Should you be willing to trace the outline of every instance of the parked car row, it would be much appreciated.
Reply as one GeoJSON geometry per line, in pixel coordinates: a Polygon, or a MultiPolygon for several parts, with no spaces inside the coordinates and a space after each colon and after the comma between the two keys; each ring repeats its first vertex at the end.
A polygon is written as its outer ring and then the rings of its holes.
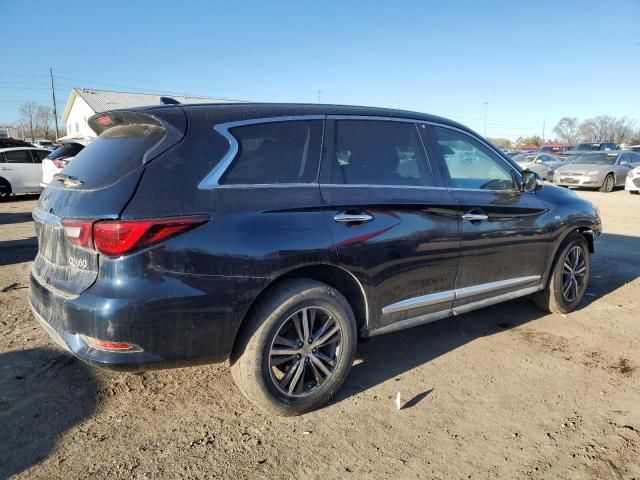
{"type": "Polygon", "coordinates": [[[40,193],[45,186],[52,181],[54,175],[62,170],[85,145],[77,142],[65,142],[53,151],[42,148],[20,146],[18,147],[0,148],[0,200],[6,200],[11,194],[24,193],[40,193]]]}

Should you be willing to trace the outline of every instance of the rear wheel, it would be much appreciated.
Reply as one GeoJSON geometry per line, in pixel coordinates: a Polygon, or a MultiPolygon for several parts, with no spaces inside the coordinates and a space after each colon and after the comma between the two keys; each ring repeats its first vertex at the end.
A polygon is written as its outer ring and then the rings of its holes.
{"type": "Polygon", "coordinates": [[[588,244],[584,236],[578,232],[574,232],[563,242],[553,269],[549,276],[548,284],[545,290],[535,295],[534,300],[538,307],[549,312],[566,314],[575,310],[583,298],[587,288],[590,274],[590,260],[588,244]]]}
{"type": "Polygon", "coordinates": [[[10,183],[6,180],[4,179],[0,179],[0,201],[3,201],[9,198],[11,194],[11,187],[10,183]]]}
{"type": "Polygon", "coordinates": [[[600,187],[599,191],[602,192],[608,193],[612,192],[615,186],[615,180],[613,174],[609,174],[605,179],[603,184],[602,187],[600,187]]]}
{"type": "Polygon", "coordinates": [[[346,299],[336,290],[323,283],[308,279],[292,279],[282,283],[269,292],[254,310],[234,349],[231,369],[235,382],[246,397],[262,409],[280,415],[298,415],[320,407],[332,398],[344,382],[351,368],[356,349],[356,325],[352,310],[346,299]]]}

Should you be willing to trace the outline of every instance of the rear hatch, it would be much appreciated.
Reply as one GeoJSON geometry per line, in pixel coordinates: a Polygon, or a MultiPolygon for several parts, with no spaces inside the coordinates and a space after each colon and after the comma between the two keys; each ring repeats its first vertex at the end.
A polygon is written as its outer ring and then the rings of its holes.
{"type": "MultiPolygon", "coordinates": [[[[74,227],[68,225],[73,220],[93,220],[118,218],[120,214],[134,193],[144,170],[144,165],[161,155],[183,138],[186,130],[186,118],[181,107],[166,107],[139,112],[133,111],[116,111],[97,114],[89,120],[90,127],[98,134],[97,139],[84,148],[45,189],[33,214],[39,248],[32,272],[38,282],[60,295],[71,297],[79,294],[95,282],[98,270],[98,254],[92,249],[79,246],[68,240],[69,232],[74,232],[74,227]],[[67,234],[63,227],[67,223],[67,234]]],[[[75,233],[83,234],[88,232],[79,232],[76,227],[75,233]]]]}

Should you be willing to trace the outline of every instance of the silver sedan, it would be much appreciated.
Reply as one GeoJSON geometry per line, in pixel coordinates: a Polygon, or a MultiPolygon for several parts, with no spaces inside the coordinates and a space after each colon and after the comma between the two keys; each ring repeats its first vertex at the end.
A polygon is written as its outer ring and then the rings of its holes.
{"type": "Polygon", "coordinates": [[[552,180],[555,169],[564,164],[565,163],[550,154],[531,152],[533,153],[521,154],[513,157],[513,160],[516,161],[523,170],[527,169],[536,172],[545,180],[552,180]]]}
{"type": "Polygon", "coordinates": [[[604,151],[602,152],[591,152],[577,155],[562,166],[557,168],[554,174],[553,181],[556,185],[579,188],[597,188],[603,192],[611,192],[617,186],[623,186],[630,169],[640,164],[640,155],[634,152],[626,151],[604,151]]]}

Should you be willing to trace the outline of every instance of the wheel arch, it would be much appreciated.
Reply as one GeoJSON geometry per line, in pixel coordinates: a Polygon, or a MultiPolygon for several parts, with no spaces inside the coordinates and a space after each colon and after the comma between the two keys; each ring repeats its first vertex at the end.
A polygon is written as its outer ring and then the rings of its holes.
{"type": "Polygon", "coordinates": [[[553,270],[557,262],[560,252],[560,250],[566,239],[573,233],[579,233],[584,237],[588,245],[589,253],[592,254],[595,252],[594,246],[595,234],[591,227],[587,226],[576,226],[569,229],[568,228],[555,244],[553,254],[551,257],[551,261],[545,273],[544,281],[543,285],[546,285],[553,270]]]}
{"type": "Polygon", "coordinates": [[[265,286],[251,303],[240,323],[234,341],[234,347],[244,330],[250,316],[268,292],[284,281],[296,278],[306,278],[316,280],[331,286],[340,292],[350,304],[354,314],[358,331],[362,331],[368,324],[369,316],[368,299],[364,288],[360,281],[350,272],[338,266],[327,264],[312,264],[291,269],[279,275],[265,286]]]}

